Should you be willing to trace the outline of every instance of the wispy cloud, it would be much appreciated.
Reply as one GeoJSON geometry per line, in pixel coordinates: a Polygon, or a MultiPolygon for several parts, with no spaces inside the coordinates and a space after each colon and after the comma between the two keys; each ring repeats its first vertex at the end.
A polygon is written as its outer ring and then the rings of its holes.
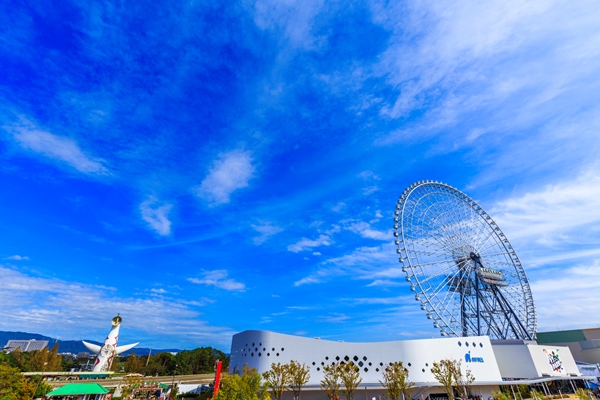
{"type": "Polygon", "coordinates": [[[235,191],[247,187],[255,172],[252,158],[249,152],[240,150],[235,150],[222,155],[215,161],[210,169],[208,174],[197,189],[198,196],[207,201],[212,205],[218,205],[230,202],[230,196],[235,191]]]}
{"type": "Polygon", "coordinates": [[[315,247],[328,246],[332,244],[333,240],[329,236],[325,235],[321,235],[316,239],[311,239],[303,238],[296,243],[292,244],[287,247],[288,251],[294,252],[295,253],[303,251],[310,250],[315,247]]]}
{"type": "Polygon", "coordinates": [[[127,328],[126,335],[143,335],[145,345],[163,345],[165,336],[179,347],[178,332],[183,332],[200,340],[210,339],[227,346],[231,332],[228,328],[212,326],[198,317],[199,313],[185,304],[183,299],[137,296],[133,298],[119,297],[114,288],[77,282],[68,282],[60,279],[35,277],[0,265],[0,280],[4,283],[0,288],[0,302],[4,307],[4,317],[0,322],[0,329],[9,330],[18,327],[22,330],[42,333],[65,338],[81,339],[81,327],[86,326],[86,338],[103,337],[111,318],[119,312],[123,317],[127,328]],[[149,342],[156,339],[155,334],[163,338],[156,342],[149,342]],[[90,304],[93,304],[93,315],[90,314],[90,304]]]}
{"type": "Polygon", "coordinates": [[[350,319],[350,317],[344,314],[338,313],[332,313],[334,314],[323,316],[318,316],[317,319],[322,322],[331,323],[341,323],[349,319],[350,319]]]}
{"type": "Polygon", "coordinates": [[[569,268],[562,268],[546,271],[543,278],[536,280],[531,283],[532,292],[534,296],[538,318],[539,331],[561,329],[593,327],[600,325],[600,319],[597,306],[600,302],[600,293],[597,282],[600,278],[600,260],[595,260],[589,263],[579,265],[569,268]]]}
{"type": "Polygon", "coordinates": [[[501,227],[510,234],[510,238],[534,240],[541,244],[553,244],[555,238],[560,234],[564,234],[587,227],[596,226],[600,221],[600,213],[591,211],[600,209],[600,172],[596,167],[587,170],[573,180],[567,180],[551,184],[541,189],[529,192],[501,201],[491,210],[491,214],[501,227]]]}
{"type": "Polygon", "coordinates": [[[245,285],[232,279],[227,279],[228,275],[228,271],[224,270],[214,270],[212,271],[204,271],[202,278],[188,278],[188,281],[197,284],[209,286],[213,286],[218,288],[230,291],[238,291],[242,292],[245,291],[245,285]]]}
{"type": "Polygon", "coordinates": [[[262,29],[272,31],[276,37],[283,37],[292,48],[297,47],[308,49],[314,48],[316,40],[312,34],[312,21],[324,4],[323,0],[312,1],[308,2],[304,1],[296,1],[261,0],[254,2],[254,20],[257,26],[262,29]]]}
{"type": "Polygon", "coordinates": [[[400,269],[388,267],[397,262],[393,246],[390,244],[376,247],[361,247],[356,249],[350,253],[342,256],[330,258],[324,261],[320,262],[318,267],[307,276],[295,282],[293,286],[300,286],[306,284],[324,283],[335,277],[352,277],[353,279],[368,280],[373,280],[373,278],[394,278],[400,276],[400,269]]]}
{"type": "Polygon", "coordinates": [[[262,244],[268,240],[271,237],[283,231],[283,228],[266,223],[259,225],[251,225],[252,228],[260,234],[260,235],[253,238],[253,242],[258,245],[262,244]]]}
{"type": "Polygon", "coordinates": [[[393,237],[390,232],[380,231],[373,229],[369,223],[365,222],[355,222],[348,225],[345,229],[357,234],[364,238],[373,239],[377,240],[390,241],[393,237]]]}
{"type": "Polygon", "coordinates": [[[149,196],[147,200],[140,204],[140,208],[142,219],[148,223],[149,227],[156,231],[160,236],[166,236],[171,234],[171,222],[168,218],[168,215],[171,210],[172,206],[171,204],[162,204],[153,196],[149,196]]]}
{"type": "Polygon", "coordinates": [[[18,144],[23,148],[45,156],[51,159],[66,163],[80,172],[92,175],[108,175],[109,171],[104,164],[103,160],[86,155],[75,140],[53,134],[38,127],[26,120],[22,120],[20,123],[4,127],[5,130],[11,133],[18,144]]]}
{"type": "Polygon", "coordinates": [[[29,258],[28,256],[14,255],[13,256],[5,257],[4,260],[12,260],[16,261],[29,260],[29,258]]]}

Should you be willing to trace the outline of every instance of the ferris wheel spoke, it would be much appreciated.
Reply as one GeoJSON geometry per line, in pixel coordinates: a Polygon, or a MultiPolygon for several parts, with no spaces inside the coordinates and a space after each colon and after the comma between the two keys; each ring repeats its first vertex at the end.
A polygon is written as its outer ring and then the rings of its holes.
{"type": "Polygon", "coordinates": [[[424,181],[413,184],[402,194],[397,213],[398,236],[402,242],[399,246],[399,253],[405,256],[404,265],[408,265],[407,278],[412,281],[417,292],[416,299],[421,301],[443,332],[453,336],[479,334],[488,334],[494,339],[522,338],[521,335],[535,332],[535,313],[529,284],[523,268],[510,244],[488,214],[465,194],[447,185],[435,182],[424,181]],[[502,271],[502,278],[509,286],[494,286],[477,279],[476,263],[490,269],[502,271]],[[516,323],[523,326],[522,333],[512,328],[516,323]]]}

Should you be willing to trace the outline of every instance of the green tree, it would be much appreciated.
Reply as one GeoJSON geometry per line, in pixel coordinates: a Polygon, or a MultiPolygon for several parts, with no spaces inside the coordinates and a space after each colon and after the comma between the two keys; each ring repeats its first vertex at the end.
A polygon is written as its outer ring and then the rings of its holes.
{"type": "Polygon", "coordinates": [[[353,396],[362,380],[360,376],[360,371],[359,367],[352,362],[340,364],[340,377],[344,387],[342,391],[347,400],[352,400],[353,396]]]}
{"type": "Polygon", "coordinates": [[[144,368],[144,373],[147,375],[159,375],[164,376],[171,375],[175,368],[175,357],[170,353],[166,352],[162,352],[155,355],[151,357],[147,364],[144,368]]]}
{"type": "Polygon", "coordinates": [[[386,396],[388,400],[410,400],[411,396],[411,390],[415,383],[409,381],[408,376],[408,370],[404,367],[402,362],[394,362],[384,368],[386,369],[382,372],[384,381],[379,381],[386,390],[386,396]]]}
{"type": "Polygon", "coordinates": [[[34,376],[29,379],[30,383],[35,386],[34,387],[35,389],[35,393],[34,397],[37,398],[41,398],[45,397],[47,393],[53,390],[53,387],[40,375],[38,376],[34,376]]]}
{"type": "Polygon", "coordinates": [[[310,377],[310,367],[309,367],[294,360],[291,360],[289,364],[289,388],[293,391],[295,400],[300,400],[301,390],[304,385],[309,381],[310,377]]]}
{"type": "Polygon", "coordinates": [[[271,369],[263,373],[262,375],[265,380],[266,384],[271,390],[275,399],[280,400],[286,387],[289,382],[290,378],[290,371],[289,364],[273,363],[271,365],[271,369]]]}
{"type": "Polygon", "coordinates": [[[9,365],[13,367],[18,368],[20,372],[26,372],[30,371],[29,366],[30,353],[23,353],[19,346],[9,354],[9,365]]]}
{"type": "Polygon", "coordinates": [[[141,373],[144,368],[144,360],[136,356],[135,351],[132,351],[132,352],[127,359],[127,360],[124,367],[126,372],[129,373],[141,373]]]}
{"type": "Polygon", "coordinates": [[[241,375],[236,374],[230,375],[223,375],[221,381],[221,386],[216,397],[216,400],[264,400],[269,398],[267,386],[262,384],[262,376],[255,368],[251,368],[244,364],[241,375]]]}
{"type": "Polygon", "coordinates": [[[62,371],[62,356],[58,354],[59,346],[57,342],[52,348],[48,354],[47,363],[48,363],[45,370],[48,371],[62,371]]]}
{"type": "Polygon", "coordinates": [[[329,400],[339,399],[339,391],[341,387],[341,375],[340,366],[337,362],[332,364],[323,366],[323,378],[320,383],[322,388],[324,389],[329,400]]]}
{"type": "Polygon", "coordinates": [[[0,364],[0,399],[5,400],[5,399],[16,400],[30,400],[33,395],[34,395],[35,387],[33,382],[29,381],[23,376],[18,368],[12,367],[6,364],[0,364]]]}

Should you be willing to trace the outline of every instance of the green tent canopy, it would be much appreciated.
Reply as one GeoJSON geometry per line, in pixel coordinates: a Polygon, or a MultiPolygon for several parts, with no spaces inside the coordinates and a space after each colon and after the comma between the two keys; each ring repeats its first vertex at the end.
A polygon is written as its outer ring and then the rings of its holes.
{"type": "Polygon", "coordinates": [[[105,394],[110,392],[108,389],[99,384],[95,383],[73,383],[65,385],[46,394],[46,397],[57,396],[69,396],[95,394],[105,394]]]}

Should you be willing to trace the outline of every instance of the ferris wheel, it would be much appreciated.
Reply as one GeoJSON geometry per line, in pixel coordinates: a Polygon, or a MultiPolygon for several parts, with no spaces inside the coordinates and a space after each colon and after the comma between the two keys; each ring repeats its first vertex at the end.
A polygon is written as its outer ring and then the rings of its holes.
{"type": "Polygon", "coordinates": [[[533,299],[528,279],[514,249],[492,218],[470,197],[449,185],[434,181],[419,181],[409,186],[401,195],[396,206],[394,224],[397,252],[411,290],[435,328],[440,329],[441,336],[477,336],[486,335],[493,339],[535,339],[536,317],[533,299]]]}

